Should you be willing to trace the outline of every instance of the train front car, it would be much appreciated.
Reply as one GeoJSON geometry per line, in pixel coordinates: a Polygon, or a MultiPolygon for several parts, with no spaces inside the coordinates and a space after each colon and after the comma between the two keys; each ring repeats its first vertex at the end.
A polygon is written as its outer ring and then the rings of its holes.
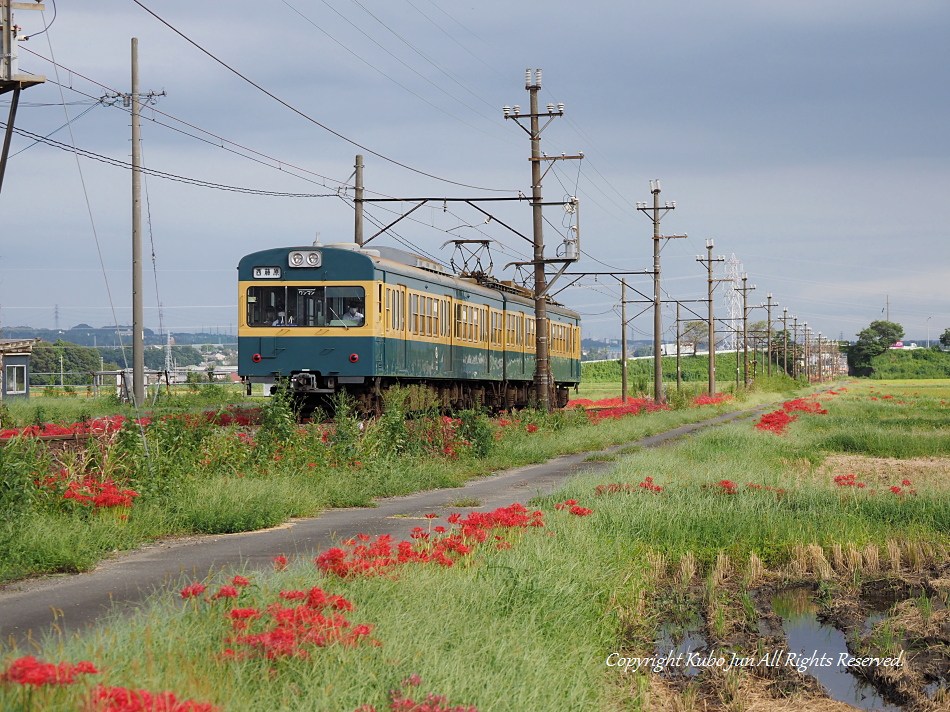
{"type": "Polygon", "coordinates": [[[255,383],[264,384],[265,392],[273,393],[279,383],[289,383],[295,396],[301,399],[308,398],[317,404],[343,387],[359,395],[372,392],[373,358],[378,319],[374,313],[374,265],[370,255],[359,250],[315,246],[311,247],[269,249],[248,255],[239,262],[239,325],[238,334],[239,372],[249,391],[255,383]]]}
{"type": "MultiPolygon", "coordinates": [[[[239,266],[239,372],[250,391],[255,384],[264,384],[265,392],[274,393],[279,385],[286,385],[305,411],[315,407],[328,408],[335,393],[346,390],[364,413],[380,412],[382,394],[390,387],[412,385],[428,389],[434,402],[446,409],[482,406],[494,410],[531,405],[536,399],[534,383],[536,330],[529,292],[509,284],[456,277],[427,259],[393,248],[364,249],[350,242],[322,246],[270,249],[243,257],[239,266]]],[[[551,303],[550,355],[557,405],[567,403],[567,389],[580,381],[580,328],[578,314],[551,303]]]]}

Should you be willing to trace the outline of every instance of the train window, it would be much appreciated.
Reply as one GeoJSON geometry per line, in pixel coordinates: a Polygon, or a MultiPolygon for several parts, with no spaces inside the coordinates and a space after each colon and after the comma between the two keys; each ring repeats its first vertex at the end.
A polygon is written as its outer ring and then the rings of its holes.
{"type": "Polygon", "coordinates": [[[363,287],[325,287],[326,315],[330,326],[354,327],[361,326],[365,323],[365,293],[363,287]]]}
{"type": "Polygon", "coordinates": [[[248,288],[246,297],[247,311],[246,317],[248,326],[256,327],[275,326],[308,326],[313,327],[332,326],[349,327],[362,326],[365,322],[365,293],[362,287],[305,287],[271,286],[253,286],[248,288]]]}
{"type": "Polygon", "coordinates": [[[246,297],[247,309],[246,319],[249,326],[271,326],[286,318],[286,286],[253,286],[248,288],[246,297]]]}

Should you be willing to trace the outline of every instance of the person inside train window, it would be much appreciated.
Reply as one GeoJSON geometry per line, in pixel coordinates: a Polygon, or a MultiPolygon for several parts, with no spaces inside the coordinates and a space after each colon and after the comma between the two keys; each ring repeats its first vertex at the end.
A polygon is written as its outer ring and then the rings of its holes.
{"type": "Polygon", "coordinates": [[[286,319],[286,315],[284,311],[279,311],[276,319],[272,321],[272,326],[279,326],[284,325],[287,323],[286,319]]]}
{"type": "Polygon", "coordinates": [[[351,304],[344,316],[344,320],[355,322],[359,324],[363,323],[364,315],[360,311],[359,306],[355,304],[351,304]]]}

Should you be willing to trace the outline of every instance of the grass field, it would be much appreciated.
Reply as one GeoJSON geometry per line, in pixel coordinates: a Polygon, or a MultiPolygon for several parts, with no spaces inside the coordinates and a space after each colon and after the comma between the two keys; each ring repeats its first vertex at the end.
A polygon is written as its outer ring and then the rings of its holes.
{"type": "MultiPolygon", "coordinates": [[[[144,613],[42,651],[47,661],[92,662],[100,672],[70,686],[45,685],[29,690],[12,682],[0,683],[0,704],[5,709],[75,709],[98,684],[163,692],[230,710],[381,710],[393,701],[445,695],[440,708],[481,710],[821,710],[840,709],[817,687],[815,667],[715,664],[717,658],[793,653],[771,600],[777,591],[796,590],[849,638],[850,653],[880,659],[903,652],[904,667],[871,666],[861,671],[890,703],[916,709],[945,709],[944,677],[950,670],[950,561],[950,405],[950,382],[865,382],[782,409],[792,419],[784,436],[743,422],[707,430],[674,446],[619,455],[609,475],[580,475],[556,495],[533,503],[545,526],[521,526],[510,512],[486,525],[431,519],[426,533],[401,550],[411,561],[400,563],[379,541],[344,543],[333,566],[300,560],[227,591],[230,575],[206,581],[207,590],[197,597],[157,596],[144,613]],[[661,664],[656,670],[616,662],[662,654],[661,645],[677,646],[688,629],[710,663],[690,677],[661,664]],[[335,610],[349,625],[313,622],[335,610]],[[335,609],[312,589],[346,598],[335,609]],[[889,602],[882,613],[869,610],[882,596],[889,602]]],[[[655,416],[672,419],[672,412],[629,418],[643,424],[655,416]]],[[[7,662],[26,651],[9,651],[7,662]]]]}

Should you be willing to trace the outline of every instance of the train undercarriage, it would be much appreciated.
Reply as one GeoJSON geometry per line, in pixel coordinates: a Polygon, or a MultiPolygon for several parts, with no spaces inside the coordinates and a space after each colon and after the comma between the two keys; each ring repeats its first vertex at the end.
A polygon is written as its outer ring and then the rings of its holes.
{"type": "MultiPolygon", "coordinates": [[[[415,393],[415,398],[426,407],[436,407],[445,412],[477,408],[484,408],[492,412],[530,407],[537,403],[537,389],[533,381],[487,381],[471,380],[459,381],[436,379],[381,377],[367,378],[357,377],[343,378],[325,377],[309,372],[300,372],[270,384],[270,392],[274,393],[282,384],[286,384],[301,413],[306,416],[318,409],[332,414],[335,400],[343,390],[352,397],[360,414],[369,416],[382,414],[385,407],[385,395],[388,390],[397,387],[411,388],[415,393]]],[[[552,406],[561,408],[569,402],[569,388],[576,384],[552,383],[552,406]]]]}

